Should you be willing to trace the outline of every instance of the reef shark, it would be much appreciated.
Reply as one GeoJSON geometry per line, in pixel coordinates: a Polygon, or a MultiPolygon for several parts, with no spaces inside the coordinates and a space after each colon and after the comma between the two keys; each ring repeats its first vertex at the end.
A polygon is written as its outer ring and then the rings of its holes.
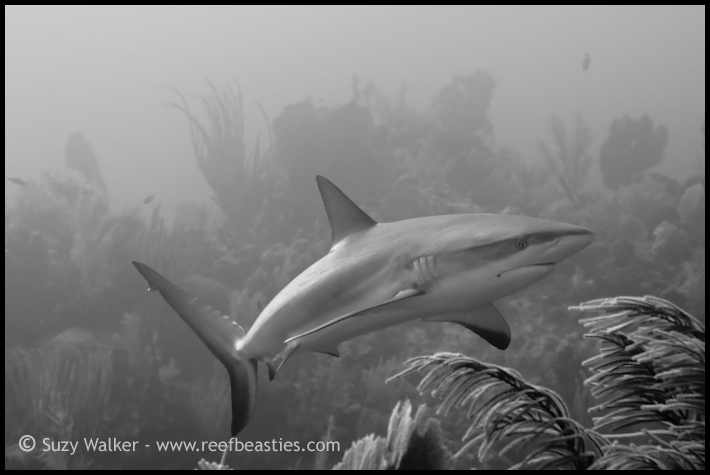
{"type": "Polygon", "coordinates": [[[232,436],[238,434],[248,422],[256,396],[257,360],[266,363],[271,380],[289,357],[304,350],[339,356],[337,345],[358,336],[415,319],[457,323],[474,332],[499,349],[507,349],[511,338],[509,327],[492,302],[530,285],[551,273],[556,264],[588,246],[594,240],[594,232],[578,226],[529,217],[503,214],[461,214],[424,217],[387,223],[377,223],[326,178],[318,176],[317,181],[332,231],[332,242],[329,252],[294,279],[267,304],[247,333],[233,320],[180,289],[145,264],[133,263],[149,284],[149,290],[157,290],[225,366],[230,376],[232,403],[232,436]]]}

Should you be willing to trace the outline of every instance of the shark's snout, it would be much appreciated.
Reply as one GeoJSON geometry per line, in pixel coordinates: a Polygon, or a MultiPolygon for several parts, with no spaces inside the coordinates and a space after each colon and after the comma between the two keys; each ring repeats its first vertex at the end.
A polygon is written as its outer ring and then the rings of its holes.
{"type": "Polygon", "coordinates": [[[528,253],[523,253],[516,259],[509,262],[509,267],[498,273],[496,277],[507,279],[509,287],[522,288],[550,274],[554,270],[555,265],[567,259],[591,244],[595,236],[593,232],[585,228],[571,225],[565,225],[552,231],[547,231],[538,235],[544,240],[530,249],[528,253]]]}
{"type": "Polygon", "coordinates": [[[574,249],[573,252],[574,253],[578,252],[590,245],[594,241],[595,237],[595,233],[588,229],[580,227],[576,232],[567,238],[571,241],[570,246],[574,249]]]}
{"type": "Polygon", "coordinates": [[[595,233],[588,229],[575,226],[566,231],[557,238],[551,251],[552,255],[550,261],[558,263],[581,251],[592,243],[595,237],[595,233]]]}

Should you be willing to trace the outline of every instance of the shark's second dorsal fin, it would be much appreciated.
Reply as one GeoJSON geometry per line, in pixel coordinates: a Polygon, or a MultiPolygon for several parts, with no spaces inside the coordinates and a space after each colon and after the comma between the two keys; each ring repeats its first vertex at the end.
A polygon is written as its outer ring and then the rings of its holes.
{"type": "Polygon", "coordinates": [[[339,241],[354,233],[374,226],[378,223],[365,213],[336,186],[323,176],[318,175],[316,178],[330,224],[332,232],[331,250],[339,241]]]}

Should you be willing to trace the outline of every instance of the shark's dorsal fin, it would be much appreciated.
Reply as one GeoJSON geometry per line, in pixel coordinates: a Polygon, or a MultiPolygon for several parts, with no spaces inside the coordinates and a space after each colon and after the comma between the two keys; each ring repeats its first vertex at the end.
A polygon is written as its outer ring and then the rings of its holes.
{"type": "Polygon", "coordinates": [[[447,322],[456,323],[465,327],[483,338],[498,349],[504,350],[509,346],[511,339],[511,334],[507,323],[493,303],[489,303],[462,314],[446,315],[424,318],[423,321],[436,322],[447,322]]]}
{"type": "Polygon", "coordinates": [[[340,241],[353,233],[358,232],[376,225],[378,223],[365,213],[336,186],[323,176],[318,175],[316,179],[326,211],[332,231],[332,236],[331,249],[340,241]]]}

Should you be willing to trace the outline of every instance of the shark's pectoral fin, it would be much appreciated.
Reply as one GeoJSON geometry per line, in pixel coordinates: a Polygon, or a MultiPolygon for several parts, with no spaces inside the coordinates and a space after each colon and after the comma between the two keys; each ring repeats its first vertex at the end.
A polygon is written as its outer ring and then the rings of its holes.
{"type": "Polygon", "coordinates": [[[433,322],[447,322],[456,323],[465,327],[483,338],[498,349],[504,350],[509,346],[511,339],[511,334],[508,324],[497,309],[491,302],[470,312],[459,314],[445,315],[425,318],[422,320],[433,322]]]}
{"type": "Polygon", "coordinates": [[[287,343],[285,348],[280,352],[271,360],[267,360],[265,361],[268,367],[269,373],[269,378],[271,382],[276,374],[287,360],[299,346],[299,343],[295,341],[291,341],[287,343]]]}
{"type": "Polygon", "coordinates": [[[305,336],[316,332],[347,319],[366,314],[386,306],[403,300],[425,294],[421,289],[415,287],[411,287],[400,291],[393,297],[378,304],[340,316],[329,321],[312,329],[289,338],[285,342],[287,344],[305,336]]]}

